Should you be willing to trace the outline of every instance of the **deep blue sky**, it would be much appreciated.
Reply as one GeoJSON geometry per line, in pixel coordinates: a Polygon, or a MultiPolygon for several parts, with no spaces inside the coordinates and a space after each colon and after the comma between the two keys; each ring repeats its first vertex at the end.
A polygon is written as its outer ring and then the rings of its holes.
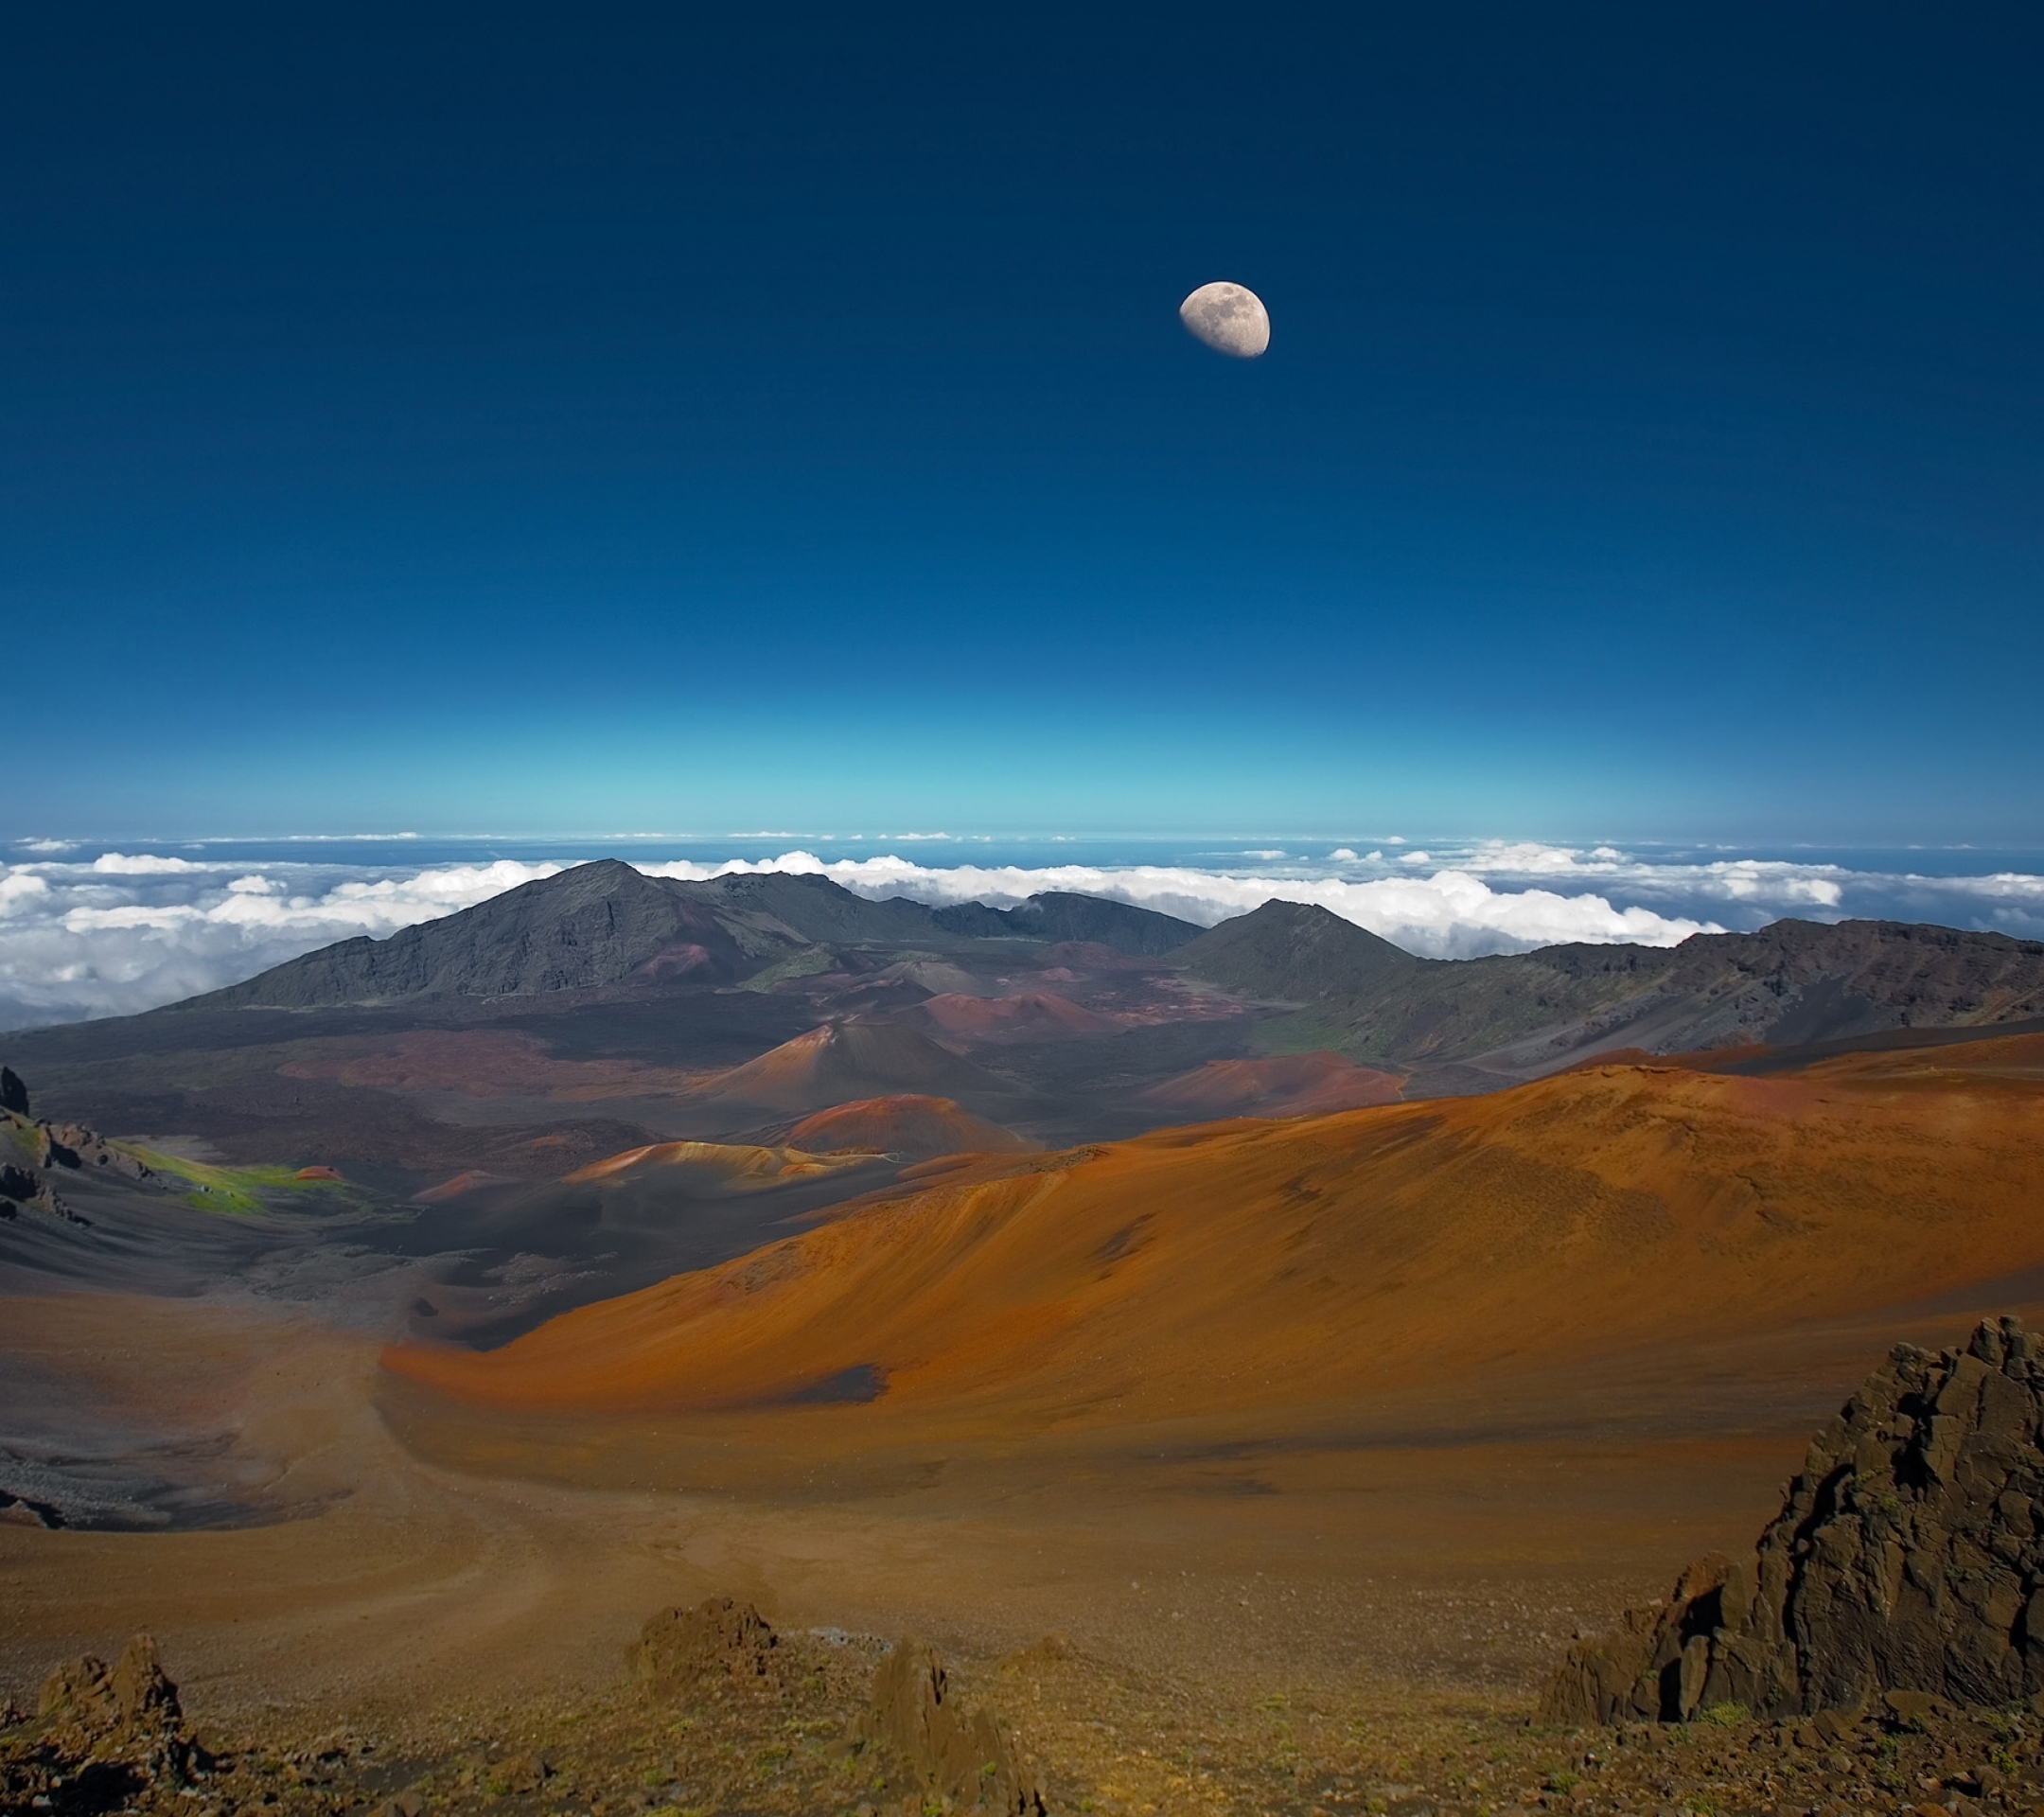
{"type": "Polygon", "coordinates": [[[0,23],[0,601],[11,637],[5,834],[946,827],[2035,842],[2044,833],[2038,626],[2044,588],[2044,13],[2034,7],[1819,4],[1233,8],[119,7],[80,0],[0,23]],[[1176,301],[1216,276],[1256,287],[1275,320],[1266,359],[1227,362],[1184,336],[1176,301]]]}

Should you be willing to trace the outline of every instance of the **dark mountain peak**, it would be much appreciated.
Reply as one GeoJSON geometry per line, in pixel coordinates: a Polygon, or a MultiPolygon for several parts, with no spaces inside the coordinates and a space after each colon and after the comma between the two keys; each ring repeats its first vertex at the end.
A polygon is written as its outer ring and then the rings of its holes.
{"type": "Polygon", "coordinates": [[[820,873],[737,873],[676,887],[729,914],[767,917],[812,944],[835,943],[928,944],[939,929],[930,908],[899,896],[877,902],[859,895],[820,873]]]}
{"type": "Polygon", "coordinates": [[[1054,943],[1069,941],[1092,942],[1133,956],[1156,956],[1178,949],[1200,936],[1202,930],[1197,925],[1154,910],[1108,899],[1080,893],[1038,892],[1008,913],[1015,929],[1054,943]]]}
{"type": "Polygon", "coordinates": [[[1020,937],[1052,943],[1087,942],[1136,957],[1154,957],[1176,950],[1198,937],[1202,930],[1194,924],[1159,912],[1109,899],[1074,892],[1039,892],[1011,909],[996,909],[977,901],[954,905],[933,911],[934,923],[948,932],[971,938],[1020,937]]]}
{"type": "Polygon", "coordinates": [[[1176,961],[1192,975],[1255,996],[1289,1001],[1309,1001],[1330,997],[1352,997],[1404,979],[1437,962],[1423,961],[1321,906],[1273,899],[1247,914],[1225,921],[1179,949],[1176,961]]]}
{"type": "MultiPolygon", "coordinates": [[[[376,1003],[425,997],[503,997],[614,985],[635,975],[725,979],[748,970],[756,953],[737,942],[711,907],[667,880],[650,878],[620,860],[599,860],[514,888],[473,907],[378,940],[361,937],[313,952],[183,1007],[314,1007],[376,1003]]],[[[784,950],[802,944],[792,935],[778,942],[784,950]]]]}

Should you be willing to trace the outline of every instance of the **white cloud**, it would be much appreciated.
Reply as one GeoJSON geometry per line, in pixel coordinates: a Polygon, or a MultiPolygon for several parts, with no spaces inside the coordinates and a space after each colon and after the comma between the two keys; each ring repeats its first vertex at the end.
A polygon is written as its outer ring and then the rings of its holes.
{"type": "Polygon", "coordinates": [[[404,876],[365,878],[331,865],[278,866],[291,880],[246,873],[241,865],[201,865],[183,860],[135,861],[111,854],[120,864],[14,866],[0,881],[0,1027],[138,1011],[220,987],[314,948],[355,935],[386,936],[401,927],[446,914],[565,867],[555,862],[443,866],[404,876]]]}
{"type": "Polygon", "coordinates": [[[46,897],[49,893],[49,885],[45,879],[31,873],[16,870],[0,880],[0,915],[10,913],[37,897],[46,897]]]}
{"type": "Polygon", "coordinates": [[[651,874],[700,879],[716,874],[775,872],[826,875],[857,893],[879,899],[898,894],[937,905],[974,899],[1007,907],[1041,891],[1066,891],[1110,897],[1208,926],[1277,898],[1318,904],[1415,952],[1452,958],[1568,941],[1626,941],[1668,945],[1717,925],[1634,908],[1617,908],[1600,895],[1561,896],[1546,891],[1493,891],[1480,877],[1444,869],[1428,878],[1405,876],[1369,881],[1229,875],[1187,868],[1144,866],[926,867],[895,856],[827,862],[799,850],[766,860],[713,866],[683,863],[640,867],[651,874]]]}
{"type": "Polygon", "coordinates": [[[1330,862],[1340,862],[1354,863],[1360,861],[1358,856],[1351,848],[1340,847],[1331,852],[1329,856],[1330,862]]]}
{"type": "Polygon", "coordinates": [[[139,875],[187,873],[203,872],[211,868],[206,864],[171,856],[149,855],[129,856],[108,852],[93,861],[92,870],[102,874],[139,875]]]}
{"type": "Polygon", "coordinates": [[[78,849],[76,841],[50,838],[25,838],[15,841],[20,849],[43,855],[54,855],[78,849]]]}

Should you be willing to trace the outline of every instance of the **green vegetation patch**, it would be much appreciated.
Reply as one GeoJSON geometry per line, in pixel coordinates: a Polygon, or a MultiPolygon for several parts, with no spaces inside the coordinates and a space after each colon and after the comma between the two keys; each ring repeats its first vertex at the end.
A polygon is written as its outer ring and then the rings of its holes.
{"type": "Polygon", "coordinates": [[[285,1204],[341,1193],[352,1200],[356,1194],[342,1181],[298,1178],[296,1170],[281,1164],[241,1168],[216,1166],[144,1148],[130,1151],[162,1176],[184,1182],[188,1189],[182,1196],[192,1208],[232,1215],[256,1215],[272,1208],[274,1195],[285,1195],[285,1204]]]}

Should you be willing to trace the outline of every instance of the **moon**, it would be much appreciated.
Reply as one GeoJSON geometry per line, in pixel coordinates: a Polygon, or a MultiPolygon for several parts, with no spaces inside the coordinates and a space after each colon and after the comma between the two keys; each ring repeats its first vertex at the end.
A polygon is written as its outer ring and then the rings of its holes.
{"type": "Polygon", "coordinates": [[[1234,359],[1254,359],[1265,353],[1270,342],[1270,320],[1263,302],[1246,287],[1228,281],[1214,281],[1195,289],[1180,305],[1179,313],[1186,329],[1207,347],[1234,359]]]}

